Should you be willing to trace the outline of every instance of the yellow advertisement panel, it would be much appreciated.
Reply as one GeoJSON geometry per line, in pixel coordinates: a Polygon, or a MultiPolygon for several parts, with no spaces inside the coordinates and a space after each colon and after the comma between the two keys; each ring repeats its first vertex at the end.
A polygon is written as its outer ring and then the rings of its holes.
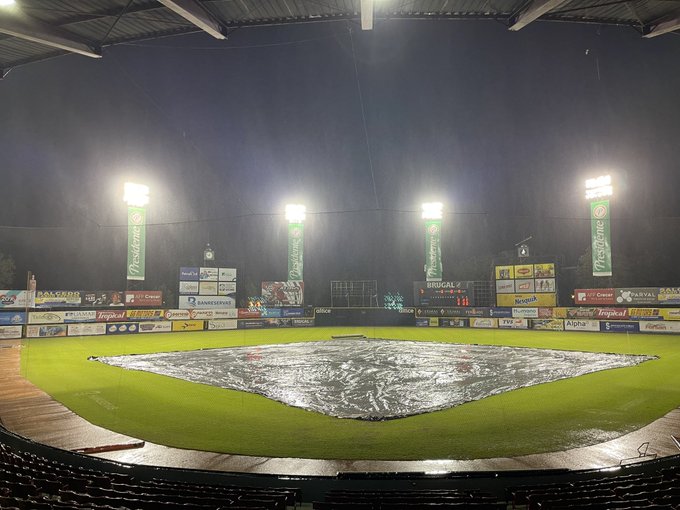
{"type": "Polygon", "coordinates": [[[552,307],[556,306],[556,294],[551,294],[544,293],[540,294],[497,294],[497,306],[502,307],[552,307]]]}
{"type": "Polygon", "coordinates": [[[515,278],[514,273],[514,266],[496,266],[495,268],[496,280],[510,280],[515,278]]]}
{"type": "Polygon", "coordinates": [[[534,277],[534,264],[527,264],[525,265],[514,265],[515,279],[526,279],[534,277]]]}
{"type": "Polygon", "coordinates": [[[664,320],[680,320],[680,308],[667,308],[665,309],[661,309],[660,312],[661,315],[664,320]]]}
{"type": "Polygon", "coordinates": [[[200,320],[180,320],[172,322],[172,331],[200,331],[204,329],[204,321],[200,320]]]}
{"type": "Polygon", "coordinates": [[[551,278],[555,277],[555,265],[552,263],[546,263],[542,264],[534,264],[534,274],[536,278],[551,278]]]}
{"type": "Polygon", "coordinates": [[[566,319],[567,317],[567,308],[565,307],[557,307],[553,308],[553,317],[556,318],[566,319]]]}
{"type": "Polygon", "coordinates": [[[429,326],[434,327],[438,327],[439,325],[439,319],[436,317],[430,317],[429,320],[429,326]]]}

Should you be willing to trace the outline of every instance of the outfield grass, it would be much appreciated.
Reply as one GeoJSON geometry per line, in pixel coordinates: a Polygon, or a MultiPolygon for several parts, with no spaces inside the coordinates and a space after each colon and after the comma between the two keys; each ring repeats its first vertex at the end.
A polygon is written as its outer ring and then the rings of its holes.
{"type": "Polygon", "coordinates": [[[680,336],[425,328],[312,328],[134,335],[23,340],[21,374],[76,413],[95,424],[137,438],[176,447],[259,456],[351,459],[468,459],[518,455],[561,450],[605,441],[642,427],[680,405],[680,336]],[[87,360],[89,357],[328,339],[340,333],[362,333],[369,337],[532,347],[601,352],[656,355],[659,359],[628,368],[609,370],[508,392],[442,411],[382,422],[372,422],[334,418],[281,404],[258,395],[222,389],[143,372],[126,370],[87,360]]]}

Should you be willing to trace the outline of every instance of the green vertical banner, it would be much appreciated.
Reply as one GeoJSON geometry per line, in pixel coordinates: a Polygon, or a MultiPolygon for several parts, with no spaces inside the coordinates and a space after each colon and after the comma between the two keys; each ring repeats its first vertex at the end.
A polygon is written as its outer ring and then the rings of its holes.
{"type": "Polygon", "coordinates": [[[441,232],[442,220],[426,220],[425,225],[426,229],[425,238],[425,254],[426,258],[425,269],[426,281],[442,281],[441,244],[441,232]]]}
{"type": "Polygon", "coordinates": [[[592,258],[593,276],[612,276],[611,244],[610,229],[610,207],[609,200],[591,201],[591,221],[592,243],[592,258]]]}
{"type": "Polygon", "coordinates": [[[128,207],[128,247],[127,270],[127,280],[145,280],[145,234],[146,212],[144,208],[136,207],[128,207]]]}
{"type": "Polygon", "coordinates": [[[288,234],[288,280],[303,280],[303,262],[304,240],[304,229],[302,223],[289,223],[288,234]]]}

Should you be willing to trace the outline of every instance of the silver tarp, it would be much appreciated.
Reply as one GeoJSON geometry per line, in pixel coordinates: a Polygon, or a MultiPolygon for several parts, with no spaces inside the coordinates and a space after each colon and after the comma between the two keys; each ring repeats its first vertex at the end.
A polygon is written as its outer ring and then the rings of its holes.
{"type": "Polygon", "coordinates": [[[376,339],[337,339],[326,341],[212,349],[94,358],[104,363],[127,369],[145,371],[218,387],[256,393],[289,405],[337,417],[373,420],[383,420],[440,410],[511,390],[608,369],[632,366],[654,358],[643,356],[482,345],[473,345],[376,339]]]}

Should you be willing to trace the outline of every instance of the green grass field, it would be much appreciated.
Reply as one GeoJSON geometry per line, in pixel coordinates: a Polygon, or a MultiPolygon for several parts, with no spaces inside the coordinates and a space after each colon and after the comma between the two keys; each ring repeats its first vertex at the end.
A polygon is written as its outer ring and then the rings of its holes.
{"type": "Polygon", "coordinates": [[[22,375],[76,413],[102,427],[145,440],[176,447],[259,456],[349,459],[472,459],[555,451],[602,442],[642,427],[680,405],[680,336],[425,328],[318,328],[182,333],[23,340],[21,364],[22,375]],[[87,360],[91,356],[101,356],[330,339],[332,334],[361,333],[369,337],[462,343],[473,343],[601,352],[656,355],[660,358],[635,367],[611,370],[504,393],[443,411],[382,422],[371,422],[333,418],[288,406],[257,395],[196,384],[154,374],[126,370],[87,360]]]}

